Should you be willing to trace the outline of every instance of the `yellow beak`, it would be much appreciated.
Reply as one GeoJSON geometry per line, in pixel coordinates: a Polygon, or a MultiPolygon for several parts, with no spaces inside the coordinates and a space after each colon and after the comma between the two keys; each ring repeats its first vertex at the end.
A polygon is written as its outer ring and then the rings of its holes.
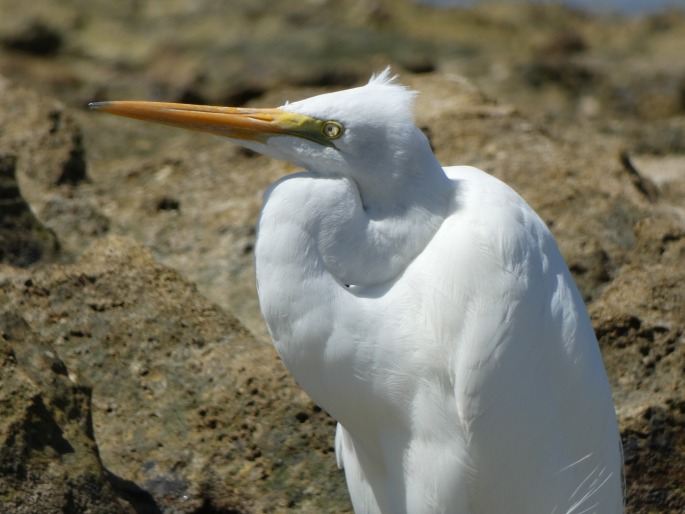
{"type": "Polygon", "coordinates": [[[323,131],[324,122],[315,118],[278,109],[239,108],[142,101],[113,101],[90,103],[89,108],[126,117],[194,130],[207,132],[235,139],[249,140],[265,143],[268,138],[277,135],[288,135],[304,138],[326,146],[331,146],[330,138],[326,137],[323,131]]]}

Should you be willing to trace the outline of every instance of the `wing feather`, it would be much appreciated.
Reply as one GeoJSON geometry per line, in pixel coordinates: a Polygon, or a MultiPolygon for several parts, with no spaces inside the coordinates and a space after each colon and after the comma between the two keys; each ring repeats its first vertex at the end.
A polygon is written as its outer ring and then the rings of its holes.
{"type": "Polygon", "coordinates": [[[462,310],[453,317],[457,322],[444,344],[453,347],[454,384],[455,398],[471,461],[476,473],[471,490],[477,504],[488,512],[580,512],[585,508],[601,512],[621,512],[620,443],[610,389],[590,320],[567,267],[547,227],[532,209],[506,185],[476,169],[462,167],[448,171],[452,179],[464,182],[460,199],[468,216],[454,215],[445,233],[458,235],[459,241],[443,240],[443,251],[454,258],[447,272],[447,291],[459,291],[450,304],[462,310]],[[475,270],[465,277],[462,270],[475,270]]]}

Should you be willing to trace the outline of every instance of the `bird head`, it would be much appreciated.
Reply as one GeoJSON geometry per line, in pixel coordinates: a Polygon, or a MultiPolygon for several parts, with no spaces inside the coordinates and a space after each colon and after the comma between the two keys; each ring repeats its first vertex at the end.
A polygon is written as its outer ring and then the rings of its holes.
{"type": "Polygon", "coordinates": [[[384,170],[392,174],[403,167],[397,165],[415,151],[410,143],[416,140],[427,147],[427,143],[413,122],[413,103],[416,93],[396,83],[388,68],[381,73],[372,77],[368,84],[356,88],[321,95],[269,109],[224,107],[140,101],[118,101],[91,103],[90,108],[122,116],[222,135],[240,145],[275,158],[285,160],[319,174],[347,175],[354,179],[369,181],[370,172],[382,182],[388,181],[384,170]]]}

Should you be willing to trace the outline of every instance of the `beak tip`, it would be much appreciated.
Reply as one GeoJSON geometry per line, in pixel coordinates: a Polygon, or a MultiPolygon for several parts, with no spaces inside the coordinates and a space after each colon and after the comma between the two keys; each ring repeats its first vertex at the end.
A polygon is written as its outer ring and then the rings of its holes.
{"type": "Polygon", "coordinates": [[[92,110],[97,110],[105,108],[110,105],[110,102],[104,101],[102,102],[92,102],[88,104],[88,108],[92,110]]]}

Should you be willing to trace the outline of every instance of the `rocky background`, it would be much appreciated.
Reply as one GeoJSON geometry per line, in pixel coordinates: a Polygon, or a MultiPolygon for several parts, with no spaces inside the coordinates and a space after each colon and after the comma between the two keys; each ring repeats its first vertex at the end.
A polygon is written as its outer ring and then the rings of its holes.
{"type": "Polygon", "coordinates": [[[121,0],[0,0],[0,511],[10,513],[174,513],[213,514],[351,512],[342,474],[336,469],[333,448],[334,422],[301,392],[273,352],[258,310],[252,267],[255,221],[265,186],[293,168],[234,147],[216,137],[173,130],[85,111],[87,101],[114,99],[139,99],[267,106],[365,82],[370,74],[391,63],[404,82],[421,91],[416,116],[443,163],[481,166],[515,187],[548,222],[588,303],[614,391],[625,451],[628,513],[684,512],[685,508],[685,46],[685,16],[674,11],[636,18],[593,17],[557,6],[491,4],[470,9],[437,9],[391,0],[121,0]]]}

